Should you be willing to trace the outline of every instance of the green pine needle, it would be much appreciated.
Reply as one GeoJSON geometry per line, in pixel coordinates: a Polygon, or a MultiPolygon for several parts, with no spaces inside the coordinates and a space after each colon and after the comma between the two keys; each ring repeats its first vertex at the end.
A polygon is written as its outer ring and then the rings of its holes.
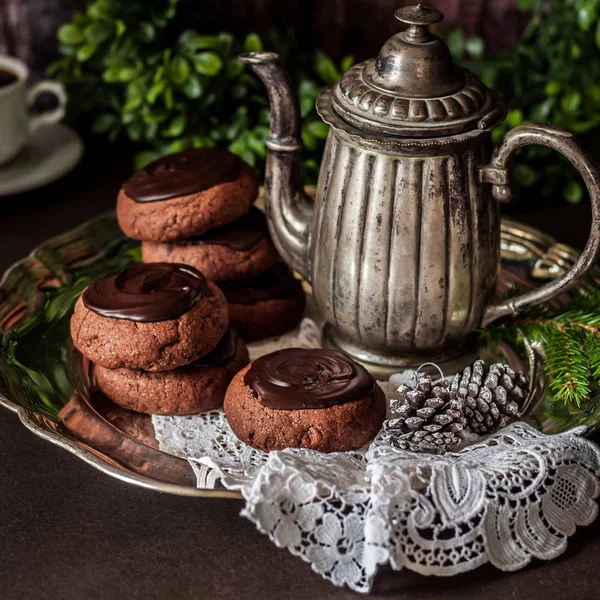
{"type": "Polygon", "coordinates": [[[517,341],[523,336],[543,344],[545,352],[545,370],[550,379],[550,388],[555,394],[556,398],[571,406],[578,407],[589,398],[593,389],[600,385],[600,289],[574,298],[565,308],[541,307],[515,320],[509,320],[492,325],[485,330],[484,335],[494,339],[506,339],[517,341]]]}

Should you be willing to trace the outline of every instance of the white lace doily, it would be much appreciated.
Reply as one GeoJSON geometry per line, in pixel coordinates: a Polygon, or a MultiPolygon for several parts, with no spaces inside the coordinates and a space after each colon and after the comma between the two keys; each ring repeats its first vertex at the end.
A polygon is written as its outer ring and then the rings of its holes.
{"type": "MultiPolygon", "coordinates": [[[[423,574],[446,576],[468,571],[488,562],[503,570],[518,570],[535,558],[549,560],[561,554],[577,525],[589,525],[597,516],[596,498],[599,492],[600,450],[582,436],[585,427],[547,437],[521,421],[460,451],[439,456],[412,453],[374,442],[369,448],[361,452],[324,454],[309,450],[257,451],[239,441],[230,429],[221,410],[190,417],[152,417],[160,449],[188,459],[197,475],[199,487],[210,488],[220,485],[241,492],[246,504],[241,512],[275,543],[308,562],[314,571],[339,586],[345,585],[358,592],[368,592],[379,565],[388,562],[396,571],[405,567],[423,574]]],[[[296,332],[251,348],[252,358],[285,346],[315,347],[320,344],[319,328],[307,318],[296,332]]]]}

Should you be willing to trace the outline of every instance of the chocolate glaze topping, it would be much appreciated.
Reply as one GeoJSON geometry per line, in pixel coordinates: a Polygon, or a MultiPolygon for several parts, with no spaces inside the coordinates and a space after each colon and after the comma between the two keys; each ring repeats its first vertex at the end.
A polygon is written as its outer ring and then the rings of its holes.
{"type": "Polygon", "coordinates": [[[244,377],[244,383],[260,395],[260,404],[269,408],[283,410],[324,408],[367,397],[374,392],[375,383],[371,375],[360,365],[339,352],[331,350],[315,349],[290,348],[274,352],[256,359],[251,365],[244,377]]]}
{"type": "Polygon", "coordinates": [[[296,292],[298,284],[292,274],[286,266],[280,263],[271,269],[260,275],[250,279],[239,281],[223,283],[219,284],[228,302],[232,304],[250,304],[255,302],[273,299],[286,298],[293,296],[296,292]]]}
{"type": "Polygon", "coordinates": [[[221,367],[226,365],[233,360],[237,351],[238,335],[235,329],[229,328],[227,332],[218,344],[214,350],[207,355],[195,361],[191,366],[202,367],[221,367]]]}
{"type": "Polygon", "coordinates": [[[139,202],[151,202],[170,199],[202,191],[223,183],[235,180],[239,175],[242,162],[240,158],[223,149],[215,148],[199,148],[187,150],[155,160],[143,169],[137,172],[123,184],[123,189],[127,196],[139,202]]]}
{"type": "Polygon", "coordinates": [[[154,322],[174,319],[189,311],[200,298],[212,295],[207,281],[201,273],[191,266],[173,263],[146,263],[130,267],[120,272],[111,274],[91,283],[84,292],[82,298],[84,305],[89,309],[103,316],[140,322],[154,322]]]}
{"type": "Polygon", "coordinates": [[[225,226],[210,231],[200,236],[187,238],[178,243],[184,244],[203,245],[222,245],[227,246],[237,251],[247,251],[268,235],[266,220],[263,213],[254,206],[248,214],[225,226]]]}

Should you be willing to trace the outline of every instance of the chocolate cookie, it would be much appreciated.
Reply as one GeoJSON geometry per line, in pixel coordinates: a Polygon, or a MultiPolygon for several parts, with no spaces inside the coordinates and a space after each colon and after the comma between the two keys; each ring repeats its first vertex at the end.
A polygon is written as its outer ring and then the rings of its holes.
{"type": "Polygon", "coordinates": [[[140,370],[122,369],[107,369],[96,365],[94,370],[98,386],[106,396],[116,404],[126,409],[148,414],[171,415],[189,415],[216,408],[222,405],[227,387],[234,374],[247,364],[249,359],[246,346],[234,330],[229,330],[217,347],[213,352],[192,364],[168,371],[154,373],[140,370]]]}
{"type": "Polygon", "coordinates": [[[245,341],[249,342],[281,334],[295,327],[301,319],[305,304],[305,298],[301,282],[295,278],[286,266],[280,263],[268,271],[252,279],[220,284],[229,305],[229,316],[231,325],[236,327],[245,341]]]}
{"type": "Polygon", "coordinates": [[[233,379],[225,395],[224,410],[231,428],[240,440],[260,450],[268,451],[289,448],[305,448],[326,452],[358,450],[376,436],[386,415],[386,403],[384,393],[371,376],[363,367],[337,351],[293,348],[279,351],[261,357],[242,370],[233,379]]]}
{"type": "Polygon", "coordinates": [[[137,172],[123,185],[117,200],[117,217],[121,228],[125,234],[134,239],[161,242],[167,242],[198,235],[232,222],[248,212],[258,193],[258,182],[253,170],[240,158],[223,149],[210,148],[189,149],[157,160],[137,172]]]}
{"type": "Polygon", "coordinates": [[[274,266],[279,256],[270,239],[264,214],[256,208],[252,208],[248,214],[227,225],[210,231],[202,235],[170,243],[161,243],[146,241],[142,243],[142,260],[146,262],[161,261],[182,263],[192,265],[202,272],[208,279],[218,282],[224,282],[250,278],[260,274],[274,266]]]}
{"type": "Polygon", "coordinates": [[[90,284],[77,301],[70,325],[74,346],[85,356],[95,363],[107,368],[125,368],[158,371],[172,369],[191,362],[211,352],[216,346],[228,327],[227,304],[220,290],[193,267],[167,263],[148,263],[131,267],[119,273],[111,274],[90,284]]]}

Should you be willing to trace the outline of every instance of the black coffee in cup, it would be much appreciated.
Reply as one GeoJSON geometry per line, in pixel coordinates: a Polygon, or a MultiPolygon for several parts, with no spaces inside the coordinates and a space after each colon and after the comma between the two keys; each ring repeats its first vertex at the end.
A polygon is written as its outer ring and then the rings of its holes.
{"type": "Polygon", "coordinates": [[[18,76],[11,71],[1,68],[0,69],[0,89],[9,85],[10,85],[18,80],[18,76]]]}

